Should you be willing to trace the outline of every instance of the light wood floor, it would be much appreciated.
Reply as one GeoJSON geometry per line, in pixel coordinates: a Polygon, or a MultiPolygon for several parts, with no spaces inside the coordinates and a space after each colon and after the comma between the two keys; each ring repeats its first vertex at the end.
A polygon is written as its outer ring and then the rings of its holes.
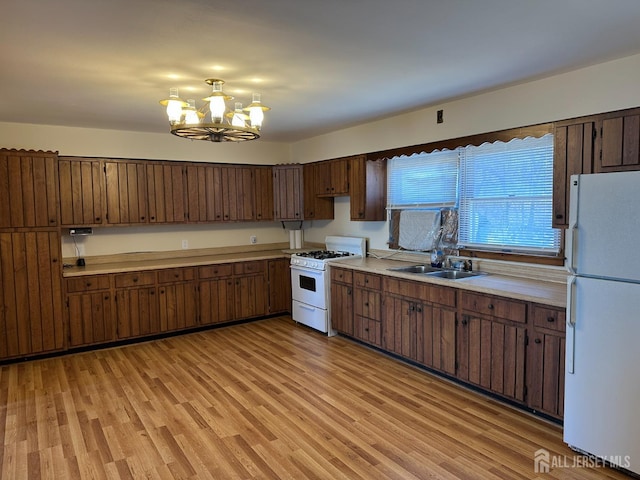
{"type": "Polygon", "coordinates": [[[534,451],[544,447],[553,455],[574,455],[562,442],[560,429],[339,337],[328,338],[293,323],[288,316],[141,344],[0,367],[0,479],[100,479],[104,478],[293,479],[571,479],[628,478],[610,469],[552,469],[549,474],[534,474],[534,451]]]}

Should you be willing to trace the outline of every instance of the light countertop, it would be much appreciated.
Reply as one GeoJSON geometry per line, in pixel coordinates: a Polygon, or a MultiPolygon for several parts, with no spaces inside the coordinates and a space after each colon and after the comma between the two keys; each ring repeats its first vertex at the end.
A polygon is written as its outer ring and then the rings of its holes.
{"type": "Polygon", "coordinates": [[[458,288],[464,290],[490,294],[564,308],[566,308],[566,283],[548,282],[513,276],[501,275],[493,273],[479,276],[456,280],[444,279],[425,275],[406,273],[387,270],[392,268],[415,264],[415,262],[373,258],[369,257],[362,259],[355,259],[335,260],[331,265],[343,267],[365,272],[378,274],[458,288]]]}

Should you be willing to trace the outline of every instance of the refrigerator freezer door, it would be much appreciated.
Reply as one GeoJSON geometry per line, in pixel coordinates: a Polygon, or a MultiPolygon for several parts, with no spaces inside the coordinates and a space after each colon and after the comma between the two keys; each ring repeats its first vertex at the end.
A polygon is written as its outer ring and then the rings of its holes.
{"type": "Polygon", "coordinates": [[[637,373],[637,367],[640,363],[640,284],[577,277],[572,291],[575,297],[571,299],[574,322],[574,371],[566,373],[565,390],[564,442],[577,449],[610,460],[628,470],[640,474],[640,417],[638,413],[640,402],[640,379],[637,373]]]}
{"type": "Polygon", "coordinates": [[[636,252],[640,237],[640,171],[571,176],[568,265],[580,276],[591,276],[603,278],[624,279],[632,281],[640,281],[640,256],[636,252]]]}

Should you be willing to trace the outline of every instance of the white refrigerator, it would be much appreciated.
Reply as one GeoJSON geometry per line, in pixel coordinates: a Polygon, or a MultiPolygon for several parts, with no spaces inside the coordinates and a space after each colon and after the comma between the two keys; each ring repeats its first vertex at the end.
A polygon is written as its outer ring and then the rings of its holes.
{"type": "Polygon", "coordinates": [[[571,274],[568,281],[565,394],[564,441],[577,452],[589,454],[629,471],[640,474],[640,172],[618,172],[612,173],[571,176],[570,213],[567,256],[571,274]]]}

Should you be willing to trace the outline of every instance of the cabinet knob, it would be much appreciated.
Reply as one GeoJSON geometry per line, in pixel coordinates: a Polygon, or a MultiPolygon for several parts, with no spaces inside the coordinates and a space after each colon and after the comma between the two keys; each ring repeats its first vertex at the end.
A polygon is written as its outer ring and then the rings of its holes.
{"type": "Polygon", "coordinates": [[[138,282],[138,277],[135,277],[131,280],[135,283],[138,282]]]}
{"type": "Polygon", "coordinates": [[[564,215],[562,214],[556,214],[555,217],[556,219],[560,219],[564,218],[564,215]]]}
{"type": "Polygon", "coordinates": [[[547,322],[551,323],[555,322],[555,318],[553,317],[547,317],[547,322]]]}
{"type": "Polygon", "coordinates": [[[368,307],[370,305],[368,304],[370,303],[366,302],[365,301],[364,306],[368,307]]]}
{"type": "Polygon", "coordinates": [[[494,309],[494,305],[492,304],[488,304],[488,307],[486,307],[490,310],[493,310],[494,309]]]}
{"type": "Polygon", "coordinates": [[[90,287],[92,286],[92,282],[86,282],[86,287],[90,287]]]}
{"type": "Polygon", "coordinates": [[[537,338],[533,341],[537,344],[540,344],[541,343],[541,339],[537,338]]]}
{"type": "Polygon", "coordinates": [[[466,318],[463,318],[461,322],[462,324],[462,325],[466,326],[468,322],[466,318]]]}
{"type": "Polygon", "coordinates": [[[100,222],[101,221],[101,217],[96,217],[96,222],[100,222]]]}

